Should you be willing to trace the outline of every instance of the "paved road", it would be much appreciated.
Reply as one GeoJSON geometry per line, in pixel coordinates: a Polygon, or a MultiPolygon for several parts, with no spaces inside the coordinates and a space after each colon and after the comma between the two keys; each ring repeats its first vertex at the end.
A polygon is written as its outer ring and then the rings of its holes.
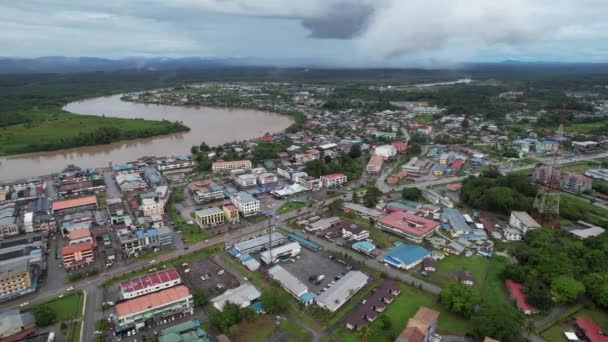
{"type": "MultiPolygon", "coordinates": [[[[431,186],[455,182],[461,181],[469,176],[453,177],[444,177],[431,181],[408,184],[404,185],[390,186],[384,182],[388,175],[388,171],[386,169],[376,181],[376,185],[381,191],[385,193],[393,191],[399,191],[405,188],[410,188],[414,187],[423,188],[431,186]]],[[[604,158],[608,157],[608,152],[599,154],[578,156],[567,159],[562,159],[558,160],[559,165],[604,158]]],[[[535,168],[535,164],[527,165],[518,167],[501,169],[502,174],[507,173],[528,170],[535,168]]],[[[545,163],[551,162],[552,158],[540,158],[539,161],[545,163]]],[[[478,176],[479,172],[471,175],[478,176]]]]}

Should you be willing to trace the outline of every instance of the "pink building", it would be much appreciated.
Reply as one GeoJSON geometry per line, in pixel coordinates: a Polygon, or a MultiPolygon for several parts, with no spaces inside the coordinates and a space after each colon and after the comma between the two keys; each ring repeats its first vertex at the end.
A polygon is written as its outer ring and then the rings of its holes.
{"type": "Polygon", "coordinates": [[[325,175],[320,177],[322,186],[326,188],[333,188],[338,187],[342,185],[347,182],[347,176],[341,173],[335,173],[337,174],[333,174],[325,175]]]}
{"type": "Polygon", "coordinates": [[[381,155],[374,155],[372,156],[371,156],[366,168],[367,172],[370,173],[378,173],[381,171],[383,164],[384,161],[381,155]]]}

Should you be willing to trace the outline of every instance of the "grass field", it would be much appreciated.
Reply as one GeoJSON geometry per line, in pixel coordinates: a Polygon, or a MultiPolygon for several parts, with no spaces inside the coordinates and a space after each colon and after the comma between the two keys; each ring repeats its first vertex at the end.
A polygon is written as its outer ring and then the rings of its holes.
{"type": "Polygon", "coordinates": [[[306,204],[301,202],[288,202],[284,204],[275,212],[280,215],[280,214],[284,214],[290,211],[292,211],[306,206],[306,204]]]}
{"type": "Polygon", "coordinates": [[[593,122],[589,123],[583,123],[569,124],[564,126],[564,131],[566,132],[577,133],[587,133],[591,131],[600,129],[608,125],[608,121],[604,120],[604,121],[593,122]]]}
{"type": "Polygon", "coordinates": [[[79,322],[75,322],[68,324],[66,334],[66,341],[69,342],[79,342],[80,340],[80,333],[82,326],[82,321],[77,321],[79,322]]]}
{"type": "Polygon", "coordinates": [[[79,291],[64,295],[61,299],[60,297],[41,303],[30,305],[21,309],[22,312],[34,310],[36,308],[45,306],[50,308],[55,313],[57,322],[65,321],[65,320],[77,318],[82,316],[83,304],[84,296],[82,292],[79,291]]]}
{"type": "Polygon", "coordinates": [[[564,334],[565,331],[574,331],[572,323],[575,317],[581,316],[586,318],[591,319],[596,323],[602,327],[608,327],[608,313],[603,312],[598,310],[588,309],[590,308],[585,308],[566,317],[561,319],[554,325],[550,328],[545,331],[540,335],[548,341],[565,341],[564,334]]]}
{"type": "Polygon", "coordinates": [[[397,241],[401,241],[401,239],[396,236],[383,231],[377,228],[373,228],[369,229],[370,234],[370,238],[376,243],[380,245],[384,248],[389,248],[397,241]]]}
{"type": "Polygon", "coordinates": [[[583,162],[564,165],[562,165],[560,169],[561,169],[562,174],[573,173],[581,173],[593,168],[598,168],[602,164],[594,161],[586,161],[588,162],[583,162]]]}
{"type": "MultiPolygon", "coordinates": [[[[35,116],[42,118],[31,123],[7,126],[0,129],[0,155],[6,155],[80,146],[85,145],[70,143],[80,135],[94,132],[100,127],[108,127],[121,135],[123,139],[164,134],[176,131],[168,121],[154,121],[139,119],[127,119],[80,115],[59,111],[49,113],[41,113],[35,116]],[[41,144],[51,147],[42,149],[41,144]]],[[[116,141],[121,139],[112,139],[116,141]]]]}

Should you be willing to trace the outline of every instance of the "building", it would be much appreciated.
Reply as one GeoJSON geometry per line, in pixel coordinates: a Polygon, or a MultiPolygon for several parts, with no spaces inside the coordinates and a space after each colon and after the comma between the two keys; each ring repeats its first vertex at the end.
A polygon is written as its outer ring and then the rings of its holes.
{"type": "Polygon", "coordinates": [[[312,191],[316,191],[320,190],[322,186],[321,181],[320,179],[309,176],[303,176],[305,177],[300,177],[297,179],[297,183],[305,188],[305,190],[312,191]]]}
{"type": "Polygon", "coordinates": [[[95,245],[95,242],[90,230],[91,229],[85,228],[83,229],[78,229],[70,231],[68,234],[69,245],[73,245],[87,242],[92,244],[95,245]]]}
{"type": "Polygon", "coordinates": [[[379,146],[374,149],[374,155],[376,155],[380,156],[384,159],[387,159],[397,155],[397,150],[395,146],[389,145],[381,145],[383,146],[379,146]]]}
{"type": "Polygon", "coordinates": [[[596,323],[592,320],[581,316],[575,317],[575,324],[580,333],[580,336],[584,336],[584,341],[595,342],[608,342],[608,337],[600,325],[596,323]]]}
{"type": "Polygon", "coordinates": [[[370,158],[366,168],[366,171],[371,174],[379,173],[381,170],[384,162],[384,158],[382,156],[378,155],[374,155],[370,157],[370,158]]]}
{"type": "Polygon", "coordinates": [[[175,267],[148,274],[121,282],[120,287],[122,298],[129,299],[141,296],[150,293],[162,290],[181,284],[181,278],[175,267]]]}
{"type": "Polygon", "coordinates": [[[473,276],[471,272],[466,270],[462,270],[457,273],[457,277],[458,281],[468,286],[473,286],[474,284],[474,280],[473,276]]]}
{"type": "Polygon", "coordinates": [[[361,289],[365,286],[369,278],[367,275],[359,271],[349,271],[345,276],[340,279],[332,286],[317,297],[316,302],[319,306],[332,312],[336,311],[361,289]]]}
{"type": "Polygon", "coordinates": [[[464,217],[459,210],[452,208],[444,208],[442,215],[442,221],[444,224],[444,228],[450,232],[453,237],[457,237],[463,235],[472,233],[473,230],[466,221],[464,217]]]}
{"type": "Polygon", "coordinates": [[[256,238],[251,239],[236,243],[231,247],[235,255],[245,254],[249,254],[254,253],[268,247],[272,243],[272,247],[277,246],[282,243],[286,241],[286,237],[280,233],[274,232],[269,236],[268,234],[260,236],[256,238]]]}
{"type": "Polygon", "coordinates": [[[269,185],[274,184],[278,182],[278,176],[273,173],[267,172],[263,172],[265,173],[261,173],[258,177],[258,183],[261,185],[269,185]]]}
{"type": "Polygon", "coordinates": [[[250,284],[244,284],[234,289],[229,289],[219,296],[212,299],[211,298],[211,302],[216,309],[222,311],[226,303],[230,303],[235,304],[242,308],[248,307],[250,306],[261,297],[261,294],[257,288],[250,284]]]}
{"type": "Polygon", "coordinates": [[[164,203],[154,198],[143,198],[141,208],[143,212],[144,216],[161,215],[164,213],[164,203]]]}
{"type": "Polygon", "coordinates": [[[202,181],[196,181],[189,184],[188,188],[193,197],[194,201],[198,203],[210,202],[211,201],[220,200],[224,198],[224,188],[218,185],[214,182],[209,180],[204,180],[202,181]]]}
{"type": "Polygon", "coordinates": [[[21,313],[19,309],[13,309],[9,310],[6,310],[0,313],[0,341],[4,342],[21,341],[31,341],[28,337],[34,334],[36,328],[35,323],[35,318],[31,312],[25,312],[21,313]]]}
{"type": "Polygon", "coordinates": [[[79,243],[79,244],[63,246],[62,252],[63,266],[67,270],[87,265],[93,263],[95,258],[93,248],[93,244],[90,242],[79,243]]]}
{"type": "Polygon", "coordinates": [[[253,187],[257,185],[257,181],[258,177],[256,175],[252,174],[239,174],[241,175],[236,175],[233,179],[236,184],[242,188],[244,188],[253,187]]]}
{"type": "Polygon", "coordinates": [[[161,247],[173,244],[173,234],[172,230],[166,227],[160,228],[153,228],[145,230],[138,230],[134,232],[130,232],[126,230],[122,230],[118,231],[118,237],[122,252],[126,256],[137,256],[141,252],[147,250],[152,250],[161,248],[161,247]]]}
{"type": "Polygon", "coordinates": [[[514,299],[518,308],[522,313],[526,315],[530,315],[537,312],[536,308],[528,303],[526,301],[525,295],[523,291],[523,285],[516,282],[510,279],[505,280],[505,285],[510,293],[512,298],[514,299]]]}
{"type": "Polygon", "coordinates": [[[253,216],[257,214],[261,211],[260,201],[256,199],[250,194],[244,191],[240,191],[233,197],[231,197],[231,201],[241,214],[245,217],[253,216]]]}
{"type": "Polygon", "coordinates": [[[337,174],[333,174],[325,175],[320,177],[322,187],[327,188],[334,188],[339,187],[346,183],[347,181],[347,176],[343,174],[339,173],[335,173],[337,174]]]}
{"type": "Polygon", "coordinates": [[[239,218],[240,218],[238,210],[235,206],[231,204],[228,204],[223,206],[223,210],[225,221],[230,224],[234,224],[239,223],[239,218]]]}
{"type": "Polygon", "coordinates": [[[56,200],[52,202],[52,212],[55,214],[61,214],[69,212],[74,211],[89,209],[95,209],[97,205],[97,196],[85,196],[87,197],[74,198],[62,200],[56,200]]]}
{"type": "Polygon", "coordinates": [[[569,233],[580,239],[586,239],[590,237],[595,237],[600,235],[604,233],[605,229],[602,228],[583,221],[577,221],[574,229],[570,230],[569,233]]]}
{"type": "Polygon", "coordinates": [[[215,172],[221,172],[238,169],[247,169],[247,170],[252,168],[252,164],[250,160],[240,160],[236,161],[219,161],[212,163],[212,171],[215,172]]]}
{"type": "Polygon", "coordinates": [[[372,292],[353,310],[346,316],[345,321],[346,327],[351,330],[357,330],[362,327],[367,325],[375,320],[394,300],[400,293],[401,291],[399,284],[392,280],[386,280],[380,285],[372,290],[372,292]]]}
{"type": "Polygon", "coordinates": [[[401,244],[394,247],[383,257],[383,261],[388,264],[398,268],[408,270],[413,268],[422,262],[426,258],[431,256],[431,252],[420,246],[408,244],[401,244]]]}
{"type": "Polygon", "coordinates": [[[431,337],[436,333],[437,325],[440,312],[421,306],[413,317],[408,320],[406,327],[397,338],[394,342],[427,342],[431,341],[431,337]]]}
{"type": "MultiPolygon", "coordinates": [[[[309,293],[308,291],[308,287],[302,282],[281,266],[280,265],[276,265],[268,269],[268,273],[271,278],[275,280],[289,293],[294,297],[299,300],[306,299],[310,297],[310,296],[305,295],[309,293]]],[[[304,304],[311,303],[309,302],[304,304]]]]}
{"type": "Polygon", "coordinates": [[[205,228],[220,225],[224,223],[225,215],[224,210],[220,209],[217,207],[211,207],[209,208],[203,209],[195,211],[195,218],[196,222],[201,228],[205,228]]]}
{"type": "Polygon", "coordinates": [[[559,170],[547,165],[542,165],[535,168],[533,175],[533,179],[538,183],[546,184],[552,181],[558,181],[560,177],[559,174],[559,170]]]}
{"type": "Polygon", "coordinates": [[[437,222],[402,211],[395,211],[378,220],[376,226],[381,229],[405,238],[414,242],[421,243],[424,238],[434,233],[440,225],[437,222]]]}
{"type": "Polygon", "coordinates": [[[521,211],[512,211],[509,221],[509,225],[514,228],[519,229],[524,235],[528,230],[532,229],[541,228],[540,224],[535,221],[530,215],[525,212],[521,211]]]}
{"type": "Polygon", "coordinates": [[[33,291],[32,284],[32,278],[29,260],[9,260],[0,264],[0,300],[4,300],[8,299],[33,291]]]}
{"type": "Polygon", "coordinates": [[[161,331],[160,335],[158,337],[158,342],[209,342],[210,340],[205,330],[201,327],[201,323],[197,320],[192,320],[174,325],[161,331]]]}
{"type": "Polygon", "coordinates": [[[355,250],[358,251],[367,255],[370,255],[376,248],[376,246],[372,243],[368,241],[359,241],[354,243],[350,246],[355,250]]]}
{"type": "Polygon", "coordinates": [[[343,224],[339,227],[341,227],[341,233],[343,238],[347,240],[361,241],[369,238],[370,234],[368,230],[355,224],[343,224]]]}
{"type": "Polygon", "coordinates": [[[428,258],[423,259],[423,270],[426,272],[435,272],[436,270],[436,261],[435,259],[431,257],[426,257],[428,258]]]}
{"type": "Polygon", "coordinates": [[[273,264],[281,260],[286,260],[290,259],[295,256],[300,254],[301,250],[301,245],[297,242],[293,242],[283,245],[261,252],[260,257],[261,261],[268,265],[272,263],[273,264]]]}
{"type": "Polygon", "coordinates": [[[328,218],[318,219],[317,221],[311,222],[307,225],[305,229],[310,232],[317,231],[322,231],[327,229],[341,222],[340,218],[336,217],[330,217],[328,218]]]}
{"type": "Polygon", "coordinates": [[[599,180],[604,182],[608,182],[608,168],[603,168],[605,169],[592,169],[588,170],[583,174],[586,176],[591,178],[595,180],[599,180]]]}
{"type": "Polygon", "coordinates": [[[362,205],[350,202],[345,202],[342,209],[346,212],[353,212],[365,219],[371,218],[376,220],[385,214],[378,210],[372,208],[368,208],[362,205]]]}
{"type": "Polygon", "coordinates": [[[143,330],[147,327],[151,327],[155,324],[165,319],[188,313],[193,314],[194,306],[193,298],[186,286],[182,285],[178,285],[166,289],[118,302],[115,307],[116,312],[115,321],[115,330],[119,332],[131,329],[143,330]]]}
{"type": "Polygon", "coordinates": [[[445,196],[440,195],[440,194],[433,190],[429,189],[424,189],[422,190],[423,198],[430,202],[434,204],[439,204],[444,206],[448,208],[453,208],[453,203],[450,199],[445,196]]]}
{"type": "Polygon", "coordinates": [[[506,240],[511,241],[519,241],[523,239],[523,233],[519,229],[513,228],[506,228],[503,230],[503,234],[506,240]]]}
{"type": "Polygon", "coordinates": [[[593,152],[599,150],[601,145],[597,142],[593,141],[572,141],[572,149],[578,152],[583,153],[593,152]]]}
{"type": "Polygon", "coordinates": [[[0,218],[0,239],[4,239],[13,236],[19,235],[20,231],[17,222],[17,218],[14,216],[8,216],[0,218]]]}
{"type": "Polygon", "coordinates": [[[584,193],[592,191],[592,179],[588,177],[578,174],[571,173],[565,176],[561,177],[560,181],[561,189],[562,190],[574,193],[584,193]]]}

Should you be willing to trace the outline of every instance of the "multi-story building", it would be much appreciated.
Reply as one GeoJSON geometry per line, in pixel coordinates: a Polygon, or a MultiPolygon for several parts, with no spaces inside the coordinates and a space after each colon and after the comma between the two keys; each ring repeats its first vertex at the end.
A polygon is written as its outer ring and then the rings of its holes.
{"type": "Polygon", "coordinates": [[[305,176],[303,177],[299,177],[297,183],[298,184],[304,187],[308,190],[312,191],[316,191],[321,189],[321,181],[320,179],[309,176],[305,176]]]}
{"type": "Polygon", "coordinates": [[[547,165],[541,165],[543,166],[536,167],[533,174],[533,178],[536,182],[544,184],[548,183],[552,180],[554,181],[558,181],[560,177],[559,174],[559,170],[547,165]]]}
{"type": "Polygon", "coordinates": [[[223,224],[225,216],[223,210],[216,207],[207,208],[195,211],[195,218],[196,222],[201,228],[205,228],[223,224]]]}
{"type": "Polygon", "coordinates": [[[173,243],[173,235],[171,229],[165,227],[156,229],[140,230],[131,233],[125,229],[118,232],[119,240],[123,254],[127,256],[133,256],[145,250],[153,250],[173,243]]]}
{"type": "Polygon", "coordinates": [[[95,258],[94,254],[93,245],[90,241],[72,245],[67,245],[62,248],[62,252],[63,266],[67,270],[87,265],[93,263],[95,258]]]}
{"type": "Polygon", "coordinates": [[[192,195],[194,200],[198,203],[202,203],[212,201],[219,200],[224,198],[224,188],[218,185],[214,182],[209,180],[205,180],[203,181],[198,181],[190,183],[188,187],[192,195]]]}
{"type": "Polygon", "coordinates": [[[273,173],[267,172],[263,172],[265,173],[261,173],[258,177],[258,181],[260,185],[266,185],[273,184],[278,182],[278,177],[273,173]]]}
{"type": "Polygon", "coordinates": [[[141,208],[143,212],[144,216],[161,215],[164,213],[164,203],[161,201],[155,198],[143,198],[141,208]]]}
{"type": "Polygon", "coordinates": [[[383,145],[375,148],[374,153],[374,155],[378,155],[385,159],[387,159],[391,157],[396,156],[397,152],[397,150],[395,146],[389,145],[383,145]]]}
{"type": "Polygon", "coordinates": [[[8,299],[29,292],[33,291],[32,286],[32,281],[30,269],[30,265],[28,260],[18,260],[20,261],[10,262],[0,264],[0,300],[8,299]]]}
{"type": "Polygon", "coordinates": [[[369,173],[379,173],[381,170],[383,165],[384,159],[382,156],[378,155],[374,155],[372,156],[371,156],[367,165],[366,170],[369,173]]]}
{"type": "Polygon", "coordinates": [[[394,234],[404,237],[409,240],[419,243],[421,243],[424,238],[434,233],[439,228],[439,223],[413,214],[401,211],[396,211],[378,220],[376,225],[379,228],[394,234]]]}
{"type": "Polygon", "coordinates": [[[244,217],[252,216],[258,214],[261,209],[260,205],[260,201],[256,199],[250,194],[246,192],[242,191],[236,194],[236,196],[232,197],[231,201],[234,205],[244,217]]]}
{"type": "Polygon", "coordinates": [[[95,244],[93,237],[89,228],[82,228],[84,229],[79,229],[73,230],[68,233],[68,244],[73,245],[89,242],[90,243],[95,244]]]}
{"type": "Polygon", "coordinates": [[[120,286],[122,298],[129,299],[141,296],[150,293],[162,290],[181,284],[181,278],[175,267],[148,274],[121,282],[120,286]]]}
{"type": "Polygon", "coordinates": [[[320,179],[323,187],[328,188],[334,188],[339,187],[347,182],[347,176],[343,174],[339,173],[335,173],[337,174],[332,174],[321,176],[320,179]]]}
{"type": "Polygon", "coordinates": [[[562,177],[560,181],[562,190],[571,192],[576,193],[590,192],[592,189],[592,179],[579,174],[569,174],[568,176],[562,177]]]}
{"type": "Polygon", "coordinates": [[[174,159],[170,159],[158,160],[156,165],[158,170],[164,174],[173,172],[177,171],[178,172],[187,172],[192,171],[194,167],[194,163],[190,157],[186,156],[179,156],[174,159]]]}
{"type": "Polygon", "coordinates": [[[242,188],[252,187],[257,185],[257,176],[253,174],[239,174],[241,175],[236,175],[233,179],[236,184],[242,188]]]}
{"type": "Polygon", "coordinates": [[[1,217],[0,220],[0,239],[4,239],[8,237],[15,236],[20,234],[19,228],[17,222],[17,218],[13,216],[9,216],[5,217],[1,217]]]}
{"type": "Polygon", "coordinates": [[[252,164],[250,160],[239,160],[237,161],[219,161],[212,163],[212,171],[215,172],[220,172],[238,169],[250,169],[252,168],[252,164]]]}
{"type": "Polygon", "coordinates": [[[228,204],[223,206],[223,211],[225,219],[226,222],[232,224],[239,223],[239,214],[238,210],[235,206],[231,204],[228,204]]]}
{"type": "Polygon", "coordinates": [[[194,308],[194,303],[192,295],[186,286],[182,285],[179,285],[155,292],[150,293],[123,301],[116,304],[115,329],[118,332],[133,329],[143,330],[147,327],[151,327],[159,322],[168,318],[175,317],[188,313],[192,315],[194,308]]]}

